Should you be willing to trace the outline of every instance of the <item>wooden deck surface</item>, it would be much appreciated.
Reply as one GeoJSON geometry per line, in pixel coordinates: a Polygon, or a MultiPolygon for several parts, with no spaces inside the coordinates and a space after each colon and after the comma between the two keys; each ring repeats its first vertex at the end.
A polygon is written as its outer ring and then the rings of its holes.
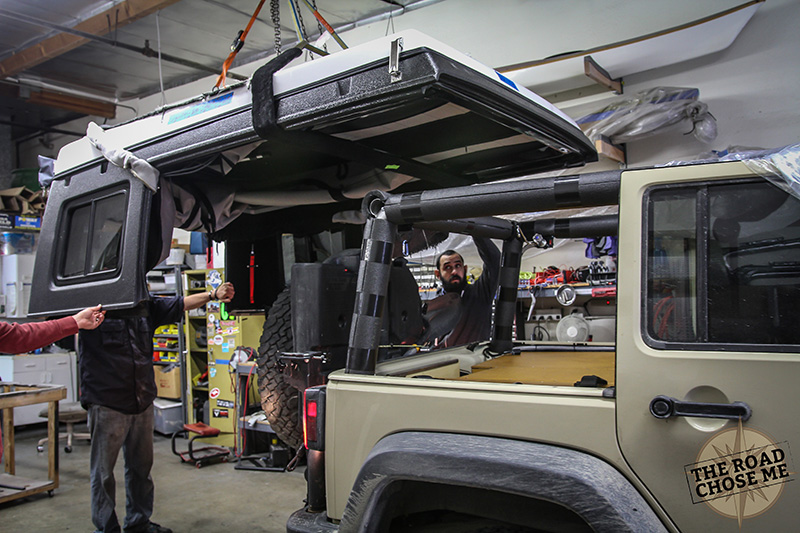
{"type": "Polygon", "coordinates": [[[609,383],[605,386],[613,386],[615,377],[615,352],[524,352],[518,355],[508,354],[474,365],[472,374],[461,377],[462,380],[507,383],[523,383],[527,384],[572,386],[585,375],[595,375],[604,379],[609,383]]]}

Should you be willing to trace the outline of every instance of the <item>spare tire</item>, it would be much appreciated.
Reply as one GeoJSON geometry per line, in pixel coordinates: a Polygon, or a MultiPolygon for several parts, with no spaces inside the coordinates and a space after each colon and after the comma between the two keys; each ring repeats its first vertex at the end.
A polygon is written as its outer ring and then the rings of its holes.
{"type": "Polygon", "coordinates": [[[291,304],[290,291],[287,287],[278,296],[267,312],[259,347],[258,368],[258,383],[262,408],[272,429],[283,442],[295,449],[303,444],[302,431],[298,414],[299,391],[286,382],[278,364],[281,353],[293,351],[293,339],[291,327],[291,304]]]}

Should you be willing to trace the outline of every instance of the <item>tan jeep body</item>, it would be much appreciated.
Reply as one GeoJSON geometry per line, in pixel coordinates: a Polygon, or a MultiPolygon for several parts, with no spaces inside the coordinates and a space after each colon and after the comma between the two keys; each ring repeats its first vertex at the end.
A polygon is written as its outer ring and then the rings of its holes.
{"type": "MultiPolygon", "coordinates": [[[[796,408],[800,403],[797,344],[763,346],[753,343],[656,342],[643,322],[648,290],[648,221],[665,217],[656,207],[648,212],[648,195],[656,190],[681,191],[687,187],[732,184],[743,180],[766,181],[741,161],[622,171],[619,193],[619,250],[616,286],[616,340],[611,351],[505,353],[474,364],[476,350],[460,347],[379,363],[372,372],[337,370],[327,378],[324,452],[327,525],[345,530],[381,530],[389,523],[381,515],[436,508],[438,497],[452,510],[445,493],[465,487],[511,500],[523,496],[518,508],[545,501],[570,510],[597,531],[789,531],[797,524],[796,509],[800,500],[790,448],[800,437],[796,408]],[[658,418],[648,408],[659,394],[681,401],[721,405],[744,401],[753,414],[731,419],[677,416],[658,418]],[[609,383],[603,387],[573,387],[585,375],[598,375],[609,383]],[[434,486],[421,502],[403,493],[434,486]]],[[[775,305],[789,305],[789,314],[797,310],[776,295],[799,288],[796,274],[752,284],[775,284],[775,305]]],[[[519,515],[516,522],[544,531],[561,531],[559,517],[542,508],[539,517],[553,516],[553,523],[519,515]]],[[[784,240],[797,239],[798,200],[787,195],[789,217],[796,219],[784,240]]],[[[666,234],[683,232],[687,217],[675,208],[666,234]]],[[[289,522],[289,530],[301,530],[310,513],[299,511],[289,522]]],[[[689,262],[700,270],[708,254],[699,250],[689,262]]],[[[697,316],[703,306],[714,305],[692,300],[688,308],[697,316]]],[[[781,328],[798,322],[798,315],[780,317],[781,328]]],[[[690,275],[690,291],[696,291],[703,276],[690,275]]],[[[481,503],[467,504],[481,517],[481,503]]],[[[787,253],[796,261],[798,252],[792,245],[787,253]]],[[[515,346],[537,343],[515,341],[515,346]]],[[[702,237],[707,227],[695,230],[702,237]]]]}

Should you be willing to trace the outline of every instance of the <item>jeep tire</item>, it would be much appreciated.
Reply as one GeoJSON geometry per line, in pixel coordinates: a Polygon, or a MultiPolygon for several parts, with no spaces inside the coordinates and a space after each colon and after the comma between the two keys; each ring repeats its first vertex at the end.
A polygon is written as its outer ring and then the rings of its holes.
{"type": "Polygon", "coordinates": [[[303,442],[301,428],[298,415],[298,391],[285,381],[279,366],[279,357],[282,352],[291,352],[293,348],[293,337],[291,327],[291,307],[290,288],[285,288],[267,311],[258,353],[258,385],[262,408],[272,429],[282,441],[294,449],[298,448],[303,442]]]}

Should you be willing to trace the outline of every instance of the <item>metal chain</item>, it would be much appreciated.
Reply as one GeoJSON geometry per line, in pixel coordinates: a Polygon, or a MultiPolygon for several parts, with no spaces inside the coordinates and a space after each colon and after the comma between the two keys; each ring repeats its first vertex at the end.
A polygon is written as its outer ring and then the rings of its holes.
{"type": "MultiPolygon", "coordinates": [[[[322,36],[325,30],[324,30],[322,25],[320,21],[317,18],[317,25],[319,33],[319,36],[322,36]]],[[[311,3],[315,11],[316,9],[317,11],[316,1],[317,0],[311,0],[311,3]]],[[[323,49],[326,53],[327,51],[327,42],[323,44],[323,49]]]]}
{"type": "Polygon", "coordinates": [[[299,2],[294,2],[294,0],[289,0],[294,3],[295,8],[302,35],[307,39],[309,38],[308,34],[305,28],[301,10],[299,2]]]}
{"type": "Polygon", "coordinates": [[[271,18],[274,28],[274,44],[276,55],[281,54],[281,39],[280,16],[280,11],[279,0],[271,0],[270,4],[270,8],[271,18]]]}

